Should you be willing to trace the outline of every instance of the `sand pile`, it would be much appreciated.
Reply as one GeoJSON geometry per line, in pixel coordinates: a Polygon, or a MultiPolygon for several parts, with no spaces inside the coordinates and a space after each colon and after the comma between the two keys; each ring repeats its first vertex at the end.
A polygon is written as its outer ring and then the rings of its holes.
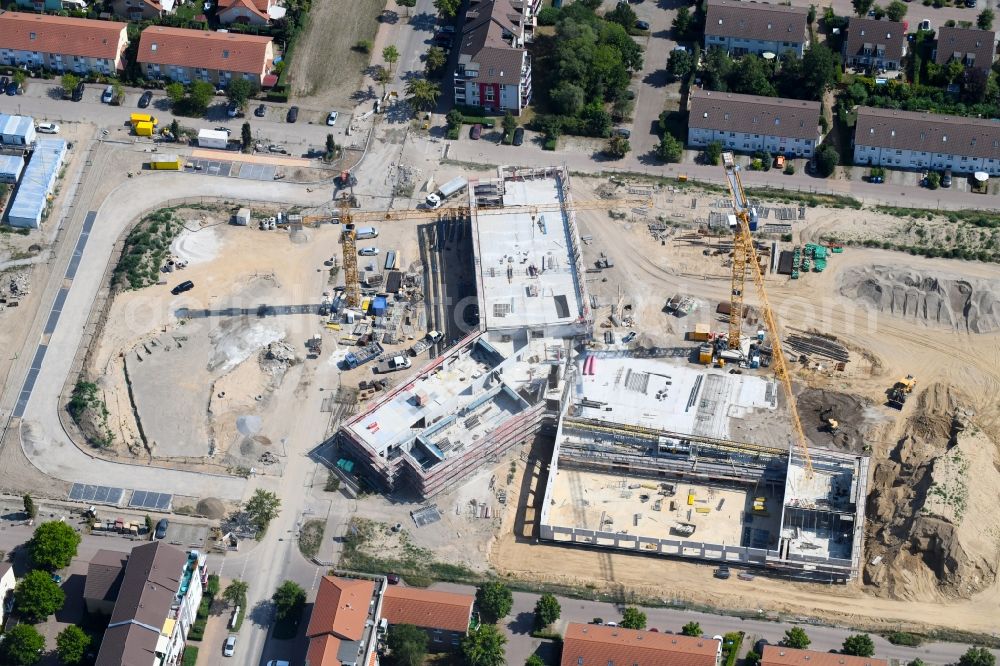
{"type": "Polygon", "coordinates": [[[877,311],[917,322],[950,327],[955,330],[979,333],[985,333],[1000,329],[1000,280],[967,279],[956,276],[927,274],[905,268],[878,265],[869,267],[855,267],[844,271],[839,277],[839,289],[841,294],[877,311]]]}
{"type": "Polygon", "coordinates": [[[995,509],[995,500],[1000,484],[1000,473],[996,465],[996,446],[977,428],[968,426],[958,397],[944,386],[933,385],[920,395],[915,415],[907,424],[907,432],[885,460],[876,466],[868,506],[866,583],[875,586],[877,593],[896,598],[923,599],[967,597],[994,584],[1000,565],[1000,515],[995,509]]]}

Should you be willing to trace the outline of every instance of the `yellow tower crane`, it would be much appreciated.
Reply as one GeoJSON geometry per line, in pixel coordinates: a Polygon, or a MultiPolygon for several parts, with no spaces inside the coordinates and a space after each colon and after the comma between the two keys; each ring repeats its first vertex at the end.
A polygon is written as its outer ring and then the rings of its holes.
{"type": "Polygon", "coordinates": [[[789,371],[781,345],[780,333],[767,294],[755,247],[752,240],[750,228],[751,217],[755,217],[756,213],[750,206],[743,187],[733,153],[725,152],[722,157],[733,204],[735,223],[733,227],[733,249],[728,346],[732,349],[739,349],[743,315],[743,292],[747,264],[750,264],[754,283],[761,302],[764,320],[771,339],[772,359],[775,374],[783,386],[793,424],[793,435],[804,461],[807,478],[812,476],[813,469],[807,441],[798,412],[791,384],[789,371]]]}

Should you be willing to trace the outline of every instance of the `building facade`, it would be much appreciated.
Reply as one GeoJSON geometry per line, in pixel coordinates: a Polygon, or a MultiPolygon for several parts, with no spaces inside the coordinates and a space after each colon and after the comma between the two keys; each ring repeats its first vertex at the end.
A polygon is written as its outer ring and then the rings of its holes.
{"type": "Polygon", "coordinates": [[[843,52],[845,65],[851,67],[890,71],[900,69],[902,60],[906,53],[906,38],[903,23],[864,17],[850,17],[848,25],[848,33],[843,52]]]}
{"type": "Polygon", "coordinates": [[[944,67],[954,60],[960,61],[967,68],[972,68],[989,71],[993,63],[997,45],[997,32],[990,30],[942,26],[939,30],[937,36],[937,42],[933,55],[935,63],[944,67]]]}
{"type": "Polygon", "coordinates": [[[5,623],[5,610],[7,605],[8,597],[13,594],[14,589],[16,586],[16,580],[11,562],[0,562],[0,627],[5,623]]]}
{"type": "Polygon", "coordinates": [[[220,0],[217,7],[217,18],[224,25],[236,23],[259,26],[266,26],[272,21],[285,17],[286,9],[272,0],[220,0]]]}
{"type": "Polygon", "coordinates": [[[820,106],[818,102],[725,93],[694,89],[689,96],[690,104],[688,146],[702,148],[713,142],[718,142],[726,149],[742,152],[766,151],[775,154],[799,157],[811,157],[822,139],[819,126],[820,106]]]}
{"type": "Polygon", "coordinates": [[[94,73],[113,75],[124,68],[123,55],[127,47],[127,23],[73,18],[43,14],[31,14],[7,11],[0,13],[0,63],[11,66],[22,66],[34,69],[47,69],[55,72],[94,73]]]}
{"type": "Polygon", "coordinates": [[[915,112],[859,107],[854,139],[854,164],[866,166],[880,166],[909,169],[951,169],[957,173],[971,173],[982,171],[995,176],[1000,174],[1000,121],[915,112]]]}
{"type": "Polygon", "coordinates": [[[158,26],[150,26],[141,33],[137,59],[143,72],[148,78],[172,80],[187,84],[196,81],[208,81],[223,89],[232,78],[244,78],[260,87],[271,68],[274,58],[274,47],[270,37],[224,32],[214,32],[158,26]]]}
{"type": "Polygon", "coordinates": [[[532,91],[532,72],[530,56],[525,48],[525,43],[534,20],[532,10],[539,3],[514,0],[473,0],[468,9],[462,33],[457,37],[460,41],[458,62],[454,75],[455,104],[479,107],[489,112],[510,112],[517,116],[530,103],[532,91]]]}
{"type": "Polygon", "coordinates": [[[808,8],[733,0],[709,0],[707,6],[704,45],[706,50],[715,47],[722,48],[733,56],[770,53],[780,56],[790,53],[801,58],[809,44],[807,25],[808,8]]]}
{"type": "Polygon", "coordinates": [[[174,0],[114,0],[111,4],[113,13],[117,16],[135,22],[157,19],[174,12],[174,0]]]}

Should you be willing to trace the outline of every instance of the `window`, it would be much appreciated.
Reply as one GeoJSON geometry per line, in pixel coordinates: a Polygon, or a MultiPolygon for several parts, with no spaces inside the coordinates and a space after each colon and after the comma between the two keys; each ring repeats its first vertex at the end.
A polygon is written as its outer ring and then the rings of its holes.
{"type": "Polygon", "coordinates": [[[485,100],[490,102],[494,101],[494,97],[495,95],[494,90],[492,86],[486,88],[485,100]]]}
{"type": "Polygon", "coordinates": [[[155,42],[151,44],[151,50],[152,52],[156,52],[157,50],[157,45],[155,42]]]}
{"type": "Polygon", "coordinates": [[[227,50],[223,50],[222,55],[222,56],[224,59],[228,59],[229,55],[229,51],[227,50]]]}
{"type": "Polygon", "coordinates": [[[31,32],[30,35],[30,40],[35,40],[36,38],[36,34],[35,32],[31,32]]]}
{"type": "MultiPolygon", "coordinates": [[[[581,656],[580,655],[577,662],[578,666],[582,666],[584,663],[584,658],[581,656]]],[[[721,19],[720,22],[721,24],[721,19]]]]}

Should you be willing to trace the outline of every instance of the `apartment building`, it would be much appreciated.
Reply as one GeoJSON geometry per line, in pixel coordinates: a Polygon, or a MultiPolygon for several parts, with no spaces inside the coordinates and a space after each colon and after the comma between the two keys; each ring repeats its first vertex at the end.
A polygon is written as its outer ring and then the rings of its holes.
{"type": "Polygon", "coordinates": [[[992,175],[1000,175],[1000,122],[995,120],[863,107],[858,109],[854,140],[854,163],[858,165],[874,165],[899,168],[952,170],[956,173],[986,172],[992,175]]]}
{"type": "Polygon", "coordinates": [[[111,7],[114,15],[132,21],[137,22],[156,19],[173,13],[175,8],[175,0],[113,0],[111,7]]]}
{"type": "Polygon", "coordinates": [[[974,68],[989,71],[993,63],[997,45],[997,35],[996,31],[942,26],[939,30],[937,36],[937,42],[933,55],[936,64],[943,66],[954,60],[961,61],[966,68],[974,68]]]}
{"type": "Polygon", "coordinates": [[[83,596],[88,613],[108,616],[112,614],[121,586],[129,554],[123,552],[101,549],[94,556],[89,563],[83,596]]]}
{"type": "Polygon", "coordinates": [[[724,48],[731,56],[739,56],[749,53],[756,54],[771,53],[781,56],[790,52],[801,58],[809,44],[807,25],[808,8],[734,0],[709,0],[707,6],[704,45],[706,50],[715,47],[724,48]]]}
{"type": "Polygon", "coordinates": [[[390,625],[409,624],[424,630],[428,635],[428,649],[432,651],[442,651],[458,649],[461,641],[469,632],[475,596],[471,595],[408,587],[389,586],[383,594],[381,616],[390,625]]]}
{"type": "Polygon", "coordinates": [[[766,151],[775,154],[810,158],[822,139],[819,126],[820,102],[755,96],[695,89],[689,96],[690,102],[688,146],[702,148],[717,140],[726,149],[742,152],[766,151]]]}
{"type": "Polygon", "coordinates": [[[525,45],[529,30],[534,21],[532,9],[540,3],[524,0],[473,0],[467,10],[463,30],[460,35],[458,64],[454,76],[455,104],[480,107],[488,112],[511,112],[516,116],[530,103],[532,90],[531,61],[525,45]]]}
{"type": "Polygon", "coordinates": [[[887,666],[887,660],[868,657],[862,657],[826,652],[788,648],[776,645],[765,645],[760,660],[761,666],[887,666]]]}
{"type": "Polygon", "coordinates": [[[0,625],[5,624],[5,610],[9,596],[12,595],[16,585],[16,580],[11,562],[0,562],[0,625]]]}
{"type": "Polygon", "coordinates": [[[47,69],[55,72],[96,73],[113,75],[124,68],[123,54],[127,47],[127,23],[74,18],[42,14],[33,14],[0,10],[0,63],[11,66],[23,66],[33,69],[47,69]]]}
{"type": "Polygon", "coordinates": [[[844,44],[844,60],[847,67],[868,68],[879,70],[898,70],[906,53],[906,38],[903,23],[864,17],[850,17],[848,25],[848,34],[844,44]]]}
{"type": "Polygon", "coordinates": [[[333,664],[368,664],[375,656],[375,633],[379,596],[379,585],[372,580],[343,578],[334,576],[324,576],[321,580],[306,632],[309,642],[305,666],[325,666],[333,664]]]}
{"type": "Polygon", "coordinates": [[[717,666],[721,653],[721,641],[714,639],[598,625],[569,623],[563,639],[561,666],[597,666],[645,664],[675,664],[679,666],[717,666]]]}
{"type": "Polygon", "coordinates": [[[224,25],[236,23],[260,26],[268,25],[272,21],[283,18],[286,13],[286,8],[280,5],[274,0],[219,0],[217,7],[217,18],[224,25]]]}
{"type": "Polygon", "coordinates": [[[150,26],[141,33],[137,59],[144,74],[151,79],[165,78],[187,84],[197,80],[208,81],[223,89],[232,78],[243,78],[261,86],[271,68],[274,58],[274,47],[270,37],[224,32],[215,32],[158,26],[150,26]]]}
{"type": "MultiPolygon", "coordinates": [[[[180,663],[189,630],[195,619],[207,578],[206,555],[197,551],[185,552],[160,540],[134,548],[127,557],[108,627],[101,643],[96,662],[96,666],[166,666],[180,663]]],[[[105,581],[114,579],[114,555],[100,560],[108,570],[105,581]]],[[[92,601],[85,599],[89,608],[92,601]]],[[[103,588],[103,584],[93,589],[103,588]]]]}

